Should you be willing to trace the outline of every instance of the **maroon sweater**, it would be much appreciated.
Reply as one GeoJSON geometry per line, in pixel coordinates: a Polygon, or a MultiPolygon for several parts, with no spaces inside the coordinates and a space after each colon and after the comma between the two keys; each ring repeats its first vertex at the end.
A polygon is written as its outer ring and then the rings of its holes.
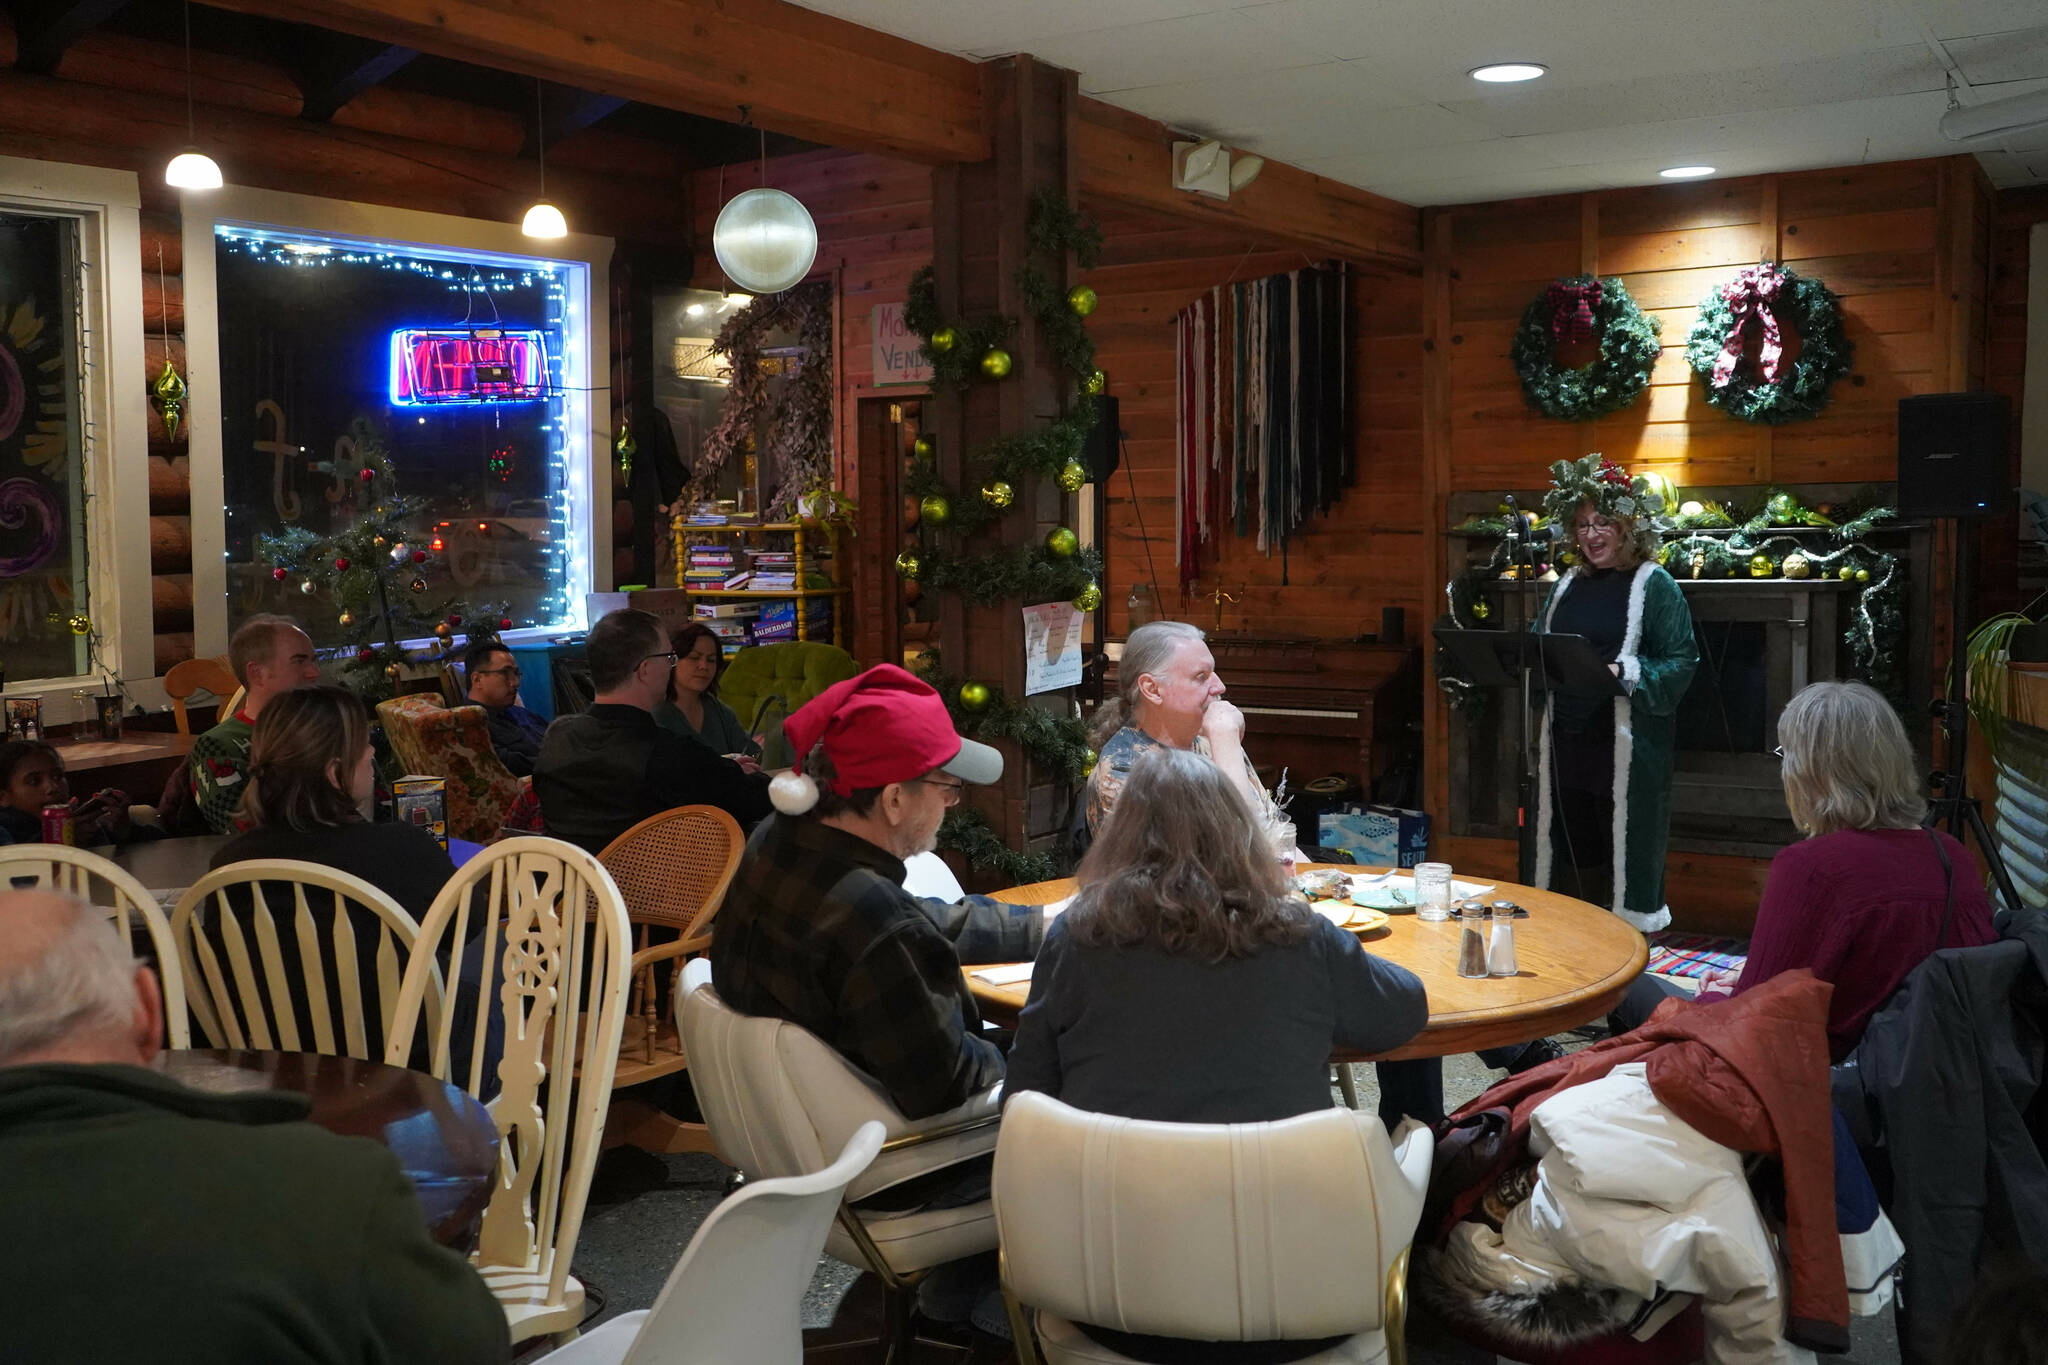
{"type": "MultiPolygon", "coordinates": [[[[1833,1060],[1840,1061],[1860,1039],[1869,1018],[1890,998],[1911,970],[1936,949],[1945,905],[1945,881],[1941,863],[1925,830],[1843,830],[1789,846],[1774,857],[1736,993],[1753,988],[1783,972],[1802,967],[1834,985],[1827,1026],[1833,1060]]],[[[1955,906],[1944,947],[1973,946],[1993,942],[1992,908],[1978,863],[1957,840],[1940,833],[1955,873],[1955,906]]]]}

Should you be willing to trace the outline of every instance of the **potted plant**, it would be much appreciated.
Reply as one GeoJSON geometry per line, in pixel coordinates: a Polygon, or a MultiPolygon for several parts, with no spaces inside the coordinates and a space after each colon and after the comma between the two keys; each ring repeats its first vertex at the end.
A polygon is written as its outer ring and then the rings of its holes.
{"type": "Polygon", "coordinates": [[[2048,665],[2048,629],[2022,612],[2002,613],[1980,623],[1970,633],[1964,646],[1968,705],[1994,754],[1999,750],[2006,720],[2012,709],[2010,673],[2015,666],[2024,669],[2048,665]]]}
{"type": "Polygon", "coordinates": [[[854,500],[829,484],[821,484],[801,494],[797,500],[797,511],[805,522],[842,521],[852,530],[857,507],[854,500]]]}

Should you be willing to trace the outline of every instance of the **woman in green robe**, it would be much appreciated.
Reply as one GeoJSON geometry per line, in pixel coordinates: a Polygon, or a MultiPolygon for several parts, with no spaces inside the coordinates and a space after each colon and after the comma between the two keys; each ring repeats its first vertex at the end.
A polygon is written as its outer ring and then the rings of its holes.
{"type": "Polygon", "coordinates": [[[1655,559],[1662,497],[1644,480],[1595,454],[1552,465],[1555,486],[1545,499],[1545,514],[1569,531],[1578,562],[1558,580],[1537,619],[1538,632],[1582,635],[1592,642],[1621,683],[1624,694],[1610,699],[1553,694],[1541,722],[1535,881],[1541,886],[1606,906],[1643,933],[1666,927],[1672,918],[1663,891],[1678,707],[1699,662],[1692,621],[1682,590],[1655,559]]]}

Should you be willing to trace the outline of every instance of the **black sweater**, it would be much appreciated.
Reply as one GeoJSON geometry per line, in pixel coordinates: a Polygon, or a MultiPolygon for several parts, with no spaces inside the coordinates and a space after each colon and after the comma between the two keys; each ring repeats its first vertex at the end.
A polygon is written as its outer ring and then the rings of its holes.
{"type": "Polygon", "coordinates": [[[724,808],[745,830],[770,813],[766,773],[751,774],[700,744],[658,727],[650,712],[630,705],[600,703],[577,715],[556,718],[546,734],[533,777],[548,833],[597,854],[618,835],[649,816],[683,805],[704,804],[724,808]]]}

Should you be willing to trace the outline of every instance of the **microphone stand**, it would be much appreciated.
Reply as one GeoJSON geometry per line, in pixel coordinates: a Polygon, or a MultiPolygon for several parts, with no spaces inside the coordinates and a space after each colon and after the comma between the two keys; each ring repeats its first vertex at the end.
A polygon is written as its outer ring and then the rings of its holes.
{"type": "MultiPolygon", "coordinates": [[[[1536,830],[1539,758],[1533,705],[1531,674],[1532,663],[1541,663],[1524,657],[1520,674],[1520,735],[1521,761],[1517,795],[1518,881],[1525,885],[1534,885],[1536,862],[1536,830]]],[[[1530,515],[1521,511],[1513,495],[1506,496],[1508,514],[1503,546],[1513,581],[1518,584],[1532,582],[1534,577],[1534,547],[1530,538],[1530,515]]],[[[1533,624],[1525,590],[1519,587],[1512,590],[1517,600],[1517,625],[1527,633],[1533,624]]]]}

